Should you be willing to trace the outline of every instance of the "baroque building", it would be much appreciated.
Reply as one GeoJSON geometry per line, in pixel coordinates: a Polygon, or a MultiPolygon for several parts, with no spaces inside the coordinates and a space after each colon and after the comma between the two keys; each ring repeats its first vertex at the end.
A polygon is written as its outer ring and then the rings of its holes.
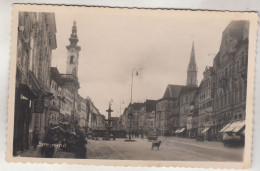
{"type": "Polygon", "coordinates": [[[24,12],[20,12],[19,15],[18,25],[17,54],[16,72],[15,103],[14,129],[13,148],[13,154],[17,156],[17,151],[22,151],[28,149],[31,138],[31,133],[36,129],[40,131],[40,139],[44,133],[44,128],[47,124],[49,115],[48,106],[52,97],[50,91],[50,86],[49,82],[50,78],[50,71],[52,52],[57,47],[56,40],[56,26],[54,13],[44,13],[24,12]]]}
{"type": "Polygon", "coordinates": [[[68,89],[71,92],[67,93],[72,95],[72,103],[71,118],[71,122],[80,122],[80,116],[78,112],[76,110],[78,91],[78,90],[80,87],[78,79],[78,66],[79,52],[81,49],[81,47],[77,45],[78,41],[76,22],[74,21],[73,23],[71,36],[70,37],[69,39],[70,43],[67,47],[67,59],[66,74],[61,74],[61,79],[64,84],[64,87],[68,89]]]}

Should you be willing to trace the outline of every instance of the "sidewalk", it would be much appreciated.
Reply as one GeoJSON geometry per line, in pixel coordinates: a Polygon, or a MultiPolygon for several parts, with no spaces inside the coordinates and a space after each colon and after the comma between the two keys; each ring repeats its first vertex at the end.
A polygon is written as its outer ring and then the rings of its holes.
{"type": "Polygon", "coordinates": [[[234,148],[228,147],[224,147],[223,142],[209,141],[197,141],[194,139],[185,138],[179,137],[169,136],[171,137],[165,137],[161,136],[157,138],[163,141],[167,141],[179,143],[185,143],[193,145],[207,147],[211,148],[226,149],[243,149],[243,147],[234,148]]]}
{"type": "Polygon", "coordinates": [[[199,144],[214,146],[223,146],[223,143],[222,142],[210,141],[197,141],[194,139],[185,138],[181,137],[171,136],[159,136],[158,139],[165,140],[172,140],[180,142],[190,143],[199,144]]]}

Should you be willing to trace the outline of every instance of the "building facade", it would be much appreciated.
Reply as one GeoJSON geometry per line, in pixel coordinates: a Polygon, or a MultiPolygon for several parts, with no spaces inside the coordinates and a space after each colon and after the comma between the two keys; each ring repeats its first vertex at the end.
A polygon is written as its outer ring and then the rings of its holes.
{"type": "Polygon", "coordinates": [[[174,134],[175,130],[179,127],[179,108],[178,103],[179,105],[178,98],[178,97],[180,93],[184,86],[176,85],[168,85],[163,96],[163,98],[159,99],[156,104],[156,128],[160,136],[161,135],[170,135],[174,134]]]}
{"type": "Polygon", "coordinates": [[[141,106],[138,119],[139,119],[138,124],[139,124],[138,129],[140,134],[141,133],[145,134],[149,131],[156,131],[155,122],[156,103],[156,100],[146,100],[141,106]]]}
{"type": "MultiPolygon", "coordinates": [[[[246,102],[247,80],[248,56],[248,38],[249,22],[241,20],[242,21],[231,21],[222,33],[222,39],[219,51],[215,57],[213,62],[213,66],[207,66],[203,73],[203,78],[198,88],[197,85],[197,68],[196,64],[194,42],[192,45],[190,59],[187,70],[187,83],[185,86],[173,85],[168,85],[162,98],[156,101],[154,129],[161,135],[176,135],[184,137],[195,138],[200,135],[205,140],[221,140],[223,127],[234,122],[241,121],[242,127],[243,128],[246,115],[246,102]]],[[[148,126],[150,122],[149,116],[146,111],[145,102],[136,112],[139,110],[138,119],[139,125],[139,129],[148,130],[148,126]]],[[[133,113],[130,105],[125,110],[123,115],[119,119],[121,124],[120,129],[129,130],[129,121],[128,114],[133,113]]]]}
{"type": "Polygon", "coordinates": [[[47,123],[48,114],[48,104],[51,98],[50,93],[50,84],[49,86],[52,50],[57,47],[56,40],[56,26],[54,13],[44,13],[20,12],[19,15],[18,25],[17,52],[16,78],[15,99],[14,135],[13,144],[13,154],[16,155],[16,152],[28,149],[32,131],[35,129],[39,130],[41,136],[44,132],[44,128],[47,123]]]}
{"type": "Polygon", "coordinates": [[[199,89],[199,107],[200,105],[199,111],[199,115],[198,126],[199,124],[198,134],[204,136],[204,139],[212,139],[214,134],[214,127],[213,129],[215,116],[213,112],[214,99],[213,101],[214,93],[214,85],[213,81],[214,77],[213,67],[208,67],[208,65],[205,69],[205,70],[203,73],[203,79],[201,82],[199,89]]]}
{"type": "Polygon", "coordinates": [[[219,131],[228,123],[240,120],[245,120],[245,119],[247,80],[248,54],[248,39],[249,21],[232,21],[226,28],[223,32],[221,44],[220,49],[218,53],[214,59],[213,67],[215,74],[215,78],[214,83],[215,87],[214,92],[214,113],[216,117],[215,120],[215,127],[214,127],[216,135],[219,135],[219,131]]]}

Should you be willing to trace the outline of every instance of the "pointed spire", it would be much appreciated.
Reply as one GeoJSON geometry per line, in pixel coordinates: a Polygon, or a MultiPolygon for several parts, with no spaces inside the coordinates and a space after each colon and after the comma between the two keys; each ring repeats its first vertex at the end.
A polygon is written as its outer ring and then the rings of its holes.
{"type": "Polygon", "coordinates": [[[73,45],[77,45],[78,39],[77,34],[77,30],[76,21],[74,20],[73,22],[72,31],[71,35],[69,41],[70,39],[70,44],[73,45]]]}
{"type": "Polygon", "coordinates": [[[187,71],[187,86],[197,86],[197,69],[195,57],[194,42],[193,40],[191,52],[190,59],[187,71]]]}
{"type": "Polygon", "coordinates": [[[195,53],[194,46],[194,42],[193,40],[191,53],[189,64],[188,67],[189,72],[191,70],[196,70],[197,67],[196,66],[195,53]]]}

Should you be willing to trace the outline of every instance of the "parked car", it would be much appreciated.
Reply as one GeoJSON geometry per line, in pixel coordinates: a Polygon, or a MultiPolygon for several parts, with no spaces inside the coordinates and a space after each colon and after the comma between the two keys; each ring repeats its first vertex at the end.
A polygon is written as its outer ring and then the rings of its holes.
{"type": "Polygon", "coordinates": [[[234,146],[242,146],[244,143],[244,139],[242,135],[234,133],[224,133],[223,136],[223,142],[224,146],[229,146],[227,147],[234,146]]]}
{"type": "Polygon", "coordinates": [[[157,140],[158,138],[158,133],[155,131],[148,131],[147,136],[148,140],[157,140]]]}

